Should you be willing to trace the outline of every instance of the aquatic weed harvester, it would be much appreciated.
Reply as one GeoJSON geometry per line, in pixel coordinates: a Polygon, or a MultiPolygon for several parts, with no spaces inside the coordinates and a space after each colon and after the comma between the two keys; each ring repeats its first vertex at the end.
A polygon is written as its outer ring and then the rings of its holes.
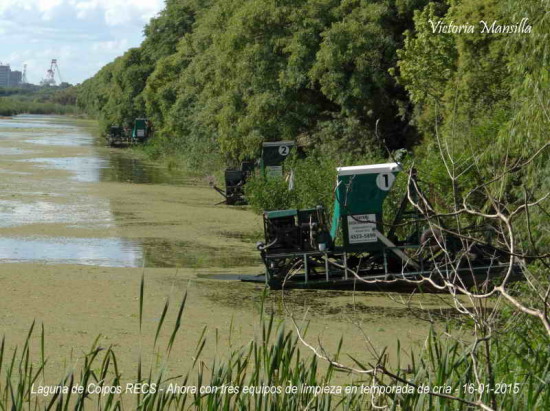
{"type": "Polygon", "coordinates": [[[239,168],[227,168],[224,172],[224,179],[225,189],[220,188],[213,184],[212,187],[225,198],[218,204],[234,205],[243,205],[247,203],[245,196],[244,187],[249,178],[258,166],[261,174],[269,178],[283,177],[284,171],[284,162],[291,154],[295,148],[295,143],[292,141],[278,141],[276,142],[266,142],[262,144],[261,157],[256,161],[248,160],[241,162],[239,168]]]}
{"type": "Polygon", "coordinates": [[[118,147],[127,146],[144,143],[153,136],[153,130],[151,122],[145,118],[135,118],[132,130],[128,128],[124,128],[120,126],[114,125],[110,127],[108,135],[106,137],[108,145],[112,147],[118,147]]]}
{"type": "MultiPolygon", "coordinates": [[[[377,288],[384,286],[416,285],[422,278],[431,277],[435,282],[456,281],[471,286],[500,273],[507,267],[508,255],[491,245],[489,237],[483,241],[472,241],[469,231],[462,231],[459,236],[438,219],[438,227],[434,228],[419,209],[411,206],[421,194],[414,171],[409,177],[408,188],[391,222],[386,222],[383,213],[384,203],[401,169],[398,163],[378,164],[338,168],[332,219],[330,225],[324,207],[267,211],[263,213],[263,220],[265,240],[257,245],[265,267],[265,274],[258,276],[241,276],[242,281],[264,282],[273,289],[288,288],[377,288]]],[[[472,231],[479,233],[480,227],[471,227],[472,231]]]]}

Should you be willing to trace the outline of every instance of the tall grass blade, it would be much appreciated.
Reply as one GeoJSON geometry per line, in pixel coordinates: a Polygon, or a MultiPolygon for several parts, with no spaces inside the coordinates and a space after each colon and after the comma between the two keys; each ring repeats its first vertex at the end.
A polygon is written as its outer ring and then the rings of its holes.
{"type": "Polygon", "coordinates": [[[139,328],[141,334],[143,320],[143,316],[144,298],[144,292],[145,280],[144,271],[142,274],[140,285],[139,306],[139,328]]]}
{"type": "Polygon", "coordinates": [[[168,310],[169,304],[169,300],[167,299],[164,306],[155,335],[153,348],[155,348],[157,343],[158,338],[164,322],[168,310]]]}
{"type": "Polygon", "coordinates": [[[168,353],[170,353],[172,349],[175,339],[181,325],[181,320],[186,302],[187,296],[187,291],[186,291],[181,302],[177,316],[175,325],[170,338],[168,345],[168,353]]]}

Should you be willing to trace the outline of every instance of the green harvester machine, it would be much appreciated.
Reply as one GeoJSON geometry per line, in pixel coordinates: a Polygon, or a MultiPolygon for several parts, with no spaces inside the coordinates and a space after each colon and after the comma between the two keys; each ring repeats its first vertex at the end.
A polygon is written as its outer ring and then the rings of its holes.
{"type": "Polygon", "coordinates": [[[137,118],[134,122],[134,126],[132,130],[131,138],[134,142],[138,143],[142,143],[146,141],[150,136],[151,132],[150,123],[146,118],[137,118]]]}
{"type": "Polygon", "coordinates": [[[242,205],[247,204],[244,193],[244,187],[248,179],[256,168],[256,164],[259,163],[260,172],[267,178],[282,178],[284,174],[283,164],[286,159],[291,153],[295,146],[294,141],[280,141],[276,142],[271,142],[263,143],[261,157],[257,162],[250,160],[242,161],[239,168],[227,168],[224,172],[224,176],[225,190],[213,185],[211,186],[226,199],[220,203],[228,205],[242,205]]]}
{"type": "Polygon", "coordinates": [[[107,134],[107,139],[109,146],[114,147],[128,146],[136,144],[143,143],[152,137],[153,132],[150,121],[145,118],[136,118],[132,130],[113,125],[110,128],[108,136],[107,134]]]}
{"type": "Polygon", "coordinates": [[[378,289],[391,284],[393,288],[408,286],[426,276],[439,277],[460,275],[465,282],[475,281],[475,276],[485,276],[502,271],[509,256],[488,243],[466,244],[448,231],[430,229],[425,220],[410,204],[408,194],[415,200],[420,194],[415,174],[409,180],[409,186],[391,223],[386,222],[383,213],[383,205],[401,169],[398,162],[338,168],[332,219],[330,224],[325,211],[320,205],[314,208],[266,211],[263,215],[265,241],[256,244],[265,265],[265,275],[240,277],[242,281],[264,282],[272,288],[319,288],[336,289],[341,288],[378,289]]]}

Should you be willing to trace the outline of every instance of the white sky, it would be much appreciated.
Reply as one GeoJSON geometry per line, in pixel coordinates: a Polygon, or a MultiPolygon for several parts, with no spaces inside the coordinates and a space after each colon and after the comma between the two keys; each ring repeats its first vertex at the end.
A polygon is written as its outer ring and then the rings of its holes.
{"type": "Polygon", "coordinates": [[[0,62],[11,65],[12,70],[22,70],[23,64],[27,64],[27,80],[32,83],[37,83],[44,77],[52,59],[57,58],[62,80],[75,84],[91,76],[104,65],[123,53],[127,49],[139,45],[143,38],[142,31],[146,23],[163,8],[164,0],[0,0],[0,62]]]}

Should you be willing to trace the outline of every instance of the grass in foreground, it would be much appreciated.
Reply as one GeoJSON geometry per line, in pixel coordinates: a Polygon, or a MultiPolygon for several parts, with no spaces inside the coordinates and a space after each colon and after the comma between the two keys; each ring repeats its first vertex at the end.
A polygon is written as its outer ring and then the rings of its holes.
{"type": "MultiPolygon", "coordinates": [[[[250,409],[281,410],[310,409],[320,410],[347,409],[370,409],[374,406],[386,406],[390,409],[472,409],[467,403],[417,392],[417,386],[450,386],[453,393],[466,401],[490,403],[490,391],[479,391],[480,384],[488,383],[475,377],[484,366],[484,359],[478,356],[473,363],[471,347],[444,339],[432,332],[428,338],[423,353],[409,356],[398,352],[400,364],[395,372],[400,381],[381,375],[358,375],[324,364],[301,345],[295,331],[288,331],[271,316],[265,316],[261,307],[261,333],[254,341],[229,353],[225,359],[216,359],[207,364],[199,358],[207,341],[205,329],[196,345],[193,365],[179,375],[168,375],[162,365],[143,370],[141,358],[136,359],[136,373],[133,377],[119,373],[116,351],[111,347],[99,347],[97,338],[81,362],[81,366],[56,382],[58,387],[66,387],[66,392],[59,392],[46,397],[32,393],[40,385],[46,385],[44,378],[48,365],[43,325],[39,332],[39,346],[36,354],[31,348],[36,326],[33,322],[22,348],[17,346],[9,356],[4,337],[0,345],[0,410],[67,410],[100,409],[104,410],[133,409],[193,409],[216,410],[250,409]],[[413,394],[369,395],[360,391],[345,394],[346,387],[376,385],[383,388],[386,384],[391,387],[401,386],[401,392],[414,387],[413,394]],[[313,387],[341,386],[341,394],[316,393],[313,387]],[[182,387],[196,387],[196,391],[183,394],[169,392],[170,384],[182,387]],[[245,386],[261,392],[253,394],[245,392],[245,386]],[[141,394],[136,393],[136,383],[141,383],[141,394]],[[133,395],[127,392],[128,383],[132,384],[133,395]],[[87,387],[104,394],[89,393],[87,387]],[[82,392],[77,391],[79,386],[86,387],[82,392]],[[407,371],[400,370],[406,364],[407,371]],[[336,376],[337,371],[345,374],[336,376]]],[[[536,337],[535,326],[524,322],[503,334],[495,337],[490,346],[495,383],[510,384],[511,389],[503,388],[497,398],[500,409],[550,409],[550,355],[546,341],[536,337]]],[[[183,330],[182,316],[187,302],[185,294],[178,306],[176,319],[165,347],[159,348],[159,337],[165,325],[170,305],[167,301],[161,313],[153,344],[153,351],[158,350],[167,363],[179,333],[183,330]]],[[[331,357],[359,369],[371,368],[354,360],[354,354],[341,352],[342,340],[338,351],[331,357]]],[[[139,294],[139,325],[141,329],[143,315],[145,282],[142,278],[139,294]]]]}

